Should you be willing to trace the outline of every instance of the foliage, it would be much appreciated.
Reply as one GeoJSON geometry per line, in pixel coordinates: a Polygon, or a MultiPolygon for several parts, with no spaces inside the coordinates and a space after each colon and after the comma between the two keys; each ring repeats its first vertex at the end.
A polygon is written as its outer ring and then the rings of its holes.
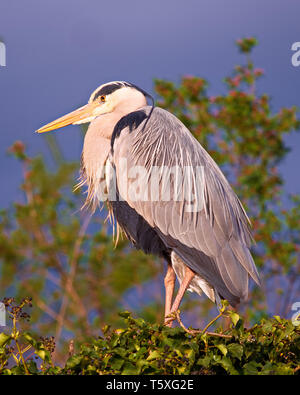
{"type": "MultiPolygon", "coordinates": [[[[68,341],[73,338],[75,348],[84,342],[90,342],[107,323],[115,327],[125,326],[117,312],[125,309],[135,311],[148,322],[161,322],[163,313],[162,266],[158,259],[131,249],[125,239],[121,239],[116,247],[112,235],[112,230],[105,220],[106,214],[105,210],[92,217],[85,211],[79,211],[83,203],[82,193],[71,191],[78,172],[78,165],[64,160],[53,134],[49,135],[46,140],[53,155],[55,170],[50,171],[41,157],[29,158],[22,142],[16,142],[9,150],[20,162],[24,179],[21,188],[25,199],[0,212],[0,281],[1,297],[13,294],[18,301],[30,294],[37,307],[32,314],[31,338],[48,335],[55,337],[56,347],[51,359],[56,363],[63,363],[68,347],[68,341]]],[[[155,80],[155,89],[158,95],[157,104],[178,116],[222,168],[245,206],[252,221],[256,241],[255,260],[263,277],[263,285],[261,289],[251,287],[248,305],[244,306],[243,316],[247,323],[257,321],[263,316],[274,314],[286,317],[291,313],[291,304],[300,299],[300,267],[299,263],[300,225],[300,196],[292,196],[290,204],[283,206],[284,184],[277,167],[290,151],[284,141],[285,135],[299,129],[296,108],[283,108],[274,114],[268,94],[257,94],[257,80],[263,76],[263,70],[254,67],[250,54],[257,40],[250,38],[237,41],[240,52],[246,56],[246,64],[235,67],[233,73],[225,79],[226,93],[210,97],[205,79],[193,76],[184,76],[178,86],[170,81],[155,80]]],[[[214,305],[208,300],[186,295],[182,309],[191,318],[194,326],[203,327],[203,321],[213,314],[214,305]]],[[[162,336],[169,333],[167,329],[147,323],[147,328],[162,336]]],[[[287,320],[280,323],[270,320],[276,332],[280,325],[288,326],[287,320]]],[[[123,340],[131,332],[129,322],[123,334],[123,340]]],[[[213,338],[208,345],[217,350],[213,344],[222,340],[213,338]]],[[[180,329],[176,329],[180,338],[189,339],[180,329]]],[[[232,364],[238,372],[243,372],[243,365],[232,364]]],[[[209,362],[208,369],[217,372],[217,367],[209,362]]],[[[198,350],[197,359],[207,357],[198,350]]],[[[243,363],[251,362],[245,352],[243,363]]],[[[102,341],[110,347],[110,339],[102,341]]],[[[261,331],[262,324],[252,331],[261,331]]],[[[221,360],[228,357],[219,352],[221,360]]],[[[26,332],[29,323],[24,323],[26,332]]],[[[91,345],[87,349],[92,350],[95,345],[91,345]]],[[[264,367],[258,366],[260,372],[264,367]]]]}
{"type": "Polygon", "coordinates": [[[180,327],[172,328],[157,324],[150,324],[140,318],[134,319],[129,312],[119,313],[125,322],[125,328],[112,330],[107,325],[103,330],[104,336],[82,345],[79,353],[70,355],[63,367],[54,366],[51,357],[53,350],[53,339],[44,339],[37,341],[27,332],[23,333],[19,331],[17,338],[15,325],[11,335],[0,334],[0,374],[9,375],[19,374],[74,375],[88,375],[121,374],[133,375],[142,374],[184,375],[188,374],[207,375],[221,374],[226,375],[247,375],[251,374],[270,375],[300,375],[300,325],[276,316],[270,319],[264,319],[258,324],[249,329],[245,328],[243,320],[235,313],[228,311],[233,321],[226,333],[219,328],[214,334],[203,331],[197,334],[191,334],[191,329],[187,330],[180,327]],[[19,347],[16,356],[10,344],[13,339],[17,345],[22,337],[25,344],[19,347]],[[7,361],[12,354],[16,363],[9,367],[5,366],[7,361]],[[42,361],[40,367],[32,357],[33,354],[42,361]],[[30,349],[32,354],[25,355],[30,349]]]}
{"type": "Polygon", "coordinates": [[[41,371],[44,372],[47,362],[53,369],[54,366],[51,360],[51,354],[54,350],[55,346],[54,337],[49,338],[41,337],[39,341],[36,341],[27,331],[21,331],[18,325],[20,320],[25,320],[29,321],[30,315],[23,309],[26,307],[32,307],[31,298],[25,298],[17,305],[14,298],[4,298],[2,302],[5,306],[10,318],[12,322],[12,328],[10,333],[0,333],[0,374],[25,374],[27,375],[39,372],[32,358],[33,355],[43,361],[40,367],[41,371]],[[14,359],[15,365],[11,370],[6,368],[10,359],[14,359]]]}

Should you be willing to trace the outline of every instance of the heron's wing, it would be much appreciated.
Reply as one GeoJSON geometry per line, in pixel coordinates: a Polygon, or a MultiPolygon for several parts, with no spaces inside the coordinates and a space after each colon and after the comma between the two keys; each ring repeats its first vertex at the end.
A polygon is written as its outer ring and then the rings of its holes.
{"type": "Polygon", "coordinates": [[[116,126],[112,141],[112,161],[116,169],[117,186],[122,198],[158,232],[163,241],[183,259],[185,263],[215,287],[223,298],[230,299],[226,296],[231,295],[234,300],[246,298],[248,290],[248,274],[257,282],[259,282],[258,274],[249,250],[252,240],[248,218],[240,202],[219,168],[209,155],[187,129],[175,116],[160,108],[155,108],[145,126],[146,118],[141,116],[141,112],[149,113],[149,106],[138,111],[139,116],[130,115],[131,121],[126,125],[126,119],[122,120],[120,129],[116,126]],[[134,125],[134,119],[140,120],[134,125]]]}

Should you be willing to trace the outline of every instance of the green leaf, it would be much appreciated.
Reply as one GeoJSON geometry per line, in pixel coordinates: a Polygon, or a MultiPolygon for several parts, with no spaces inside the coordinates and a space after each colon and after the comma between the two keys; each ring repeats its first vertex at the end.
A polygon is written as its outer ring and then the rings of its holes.
{"type": "Polygon", "coordinates": [[[25,338],[28,342],[29,343],[35,348],[37,347],[37,341],[27,332],[23,332],[23,338],[25,338]]]}
{"type": "Polygon", "coordinates": [[[102,327],[102,331],[105,336],[109,331],[111,327],[110,325],[105,325],[102,327]]]}
{"type": "Polygon", "coordinates": [[[220,344],[215,346],[221,351],[224,356],[226,356],[228,351],[226,346],[224,344],[220,344]]]}
{"type": "Polygon", "coordinates": [[[243,346],[239,344],[235,343],[234,343],[227,345],[227,348],[231,356],[238,358],[240,360],[241,360],[243,353],[243,346]]]}
{"type": "Polygon", "coordinates": [[[127,319],[132,316],[130,315],[132,314],[128,311],[125,311],[123,312],[119,312],[118,315],[123,318],[127,319]]]}
{"type": "Polygon", "coordinates": [[[4,333],[0,333],[0,347],[4,346],[6,344],[12,339],[11,335],[8,335],[4,333]]]}
{"type": "Polygon", "coordinates": [[[138,374],[139,370],[140,369],[131,363],[127,361],[127,362],[124,363],[123,369],[121,374],[124,375],[134,375],[138,374]]]}
{"type": "Polygon", "coordinates": [[[147,361],[150,360],[152,360],[160,357],[160,353],[156,350],[152,350],[154,351],[150,351],[150,353],[147,359],[147,361]]]}
{"type": "Polygon", "coordinates": [[[28,368],[31,374],[38,374],[39,372],[39,370],[37,366],[35,361],[31,360],[30,360],[26,362],[28,368]]]}
{"type": "Polygon", "coordinates": [[[258,368],[261,367],[261,364],[254,361],[251,361],[243,365],[243,371],[245,375],[257,375],[258,373],[258,368]]]}
{"type": "Polygon", "coordinates": [[[118,356],[115,356],[110,359],[110,365],[112,368],[112,369],[116,370],[120,370],[124,363],[124,359],[123,358],[118,356]]]}
{"type": "Polygon", "coordinates": [[[240,316],[235,312],[229,311],[228,313],[234,326],[236,326],[236,325],[238,322],[240,318],[240,316]]]}
{"type": "Polygon", "coordinates": [[[114,333],[113,333],[111,337],[110,343],[112,348],[116,347],[119,342],[120,342],[120,338],[118,334],[114,333]]]}
{"type": "Polygon", "coordinates": [[[211,362],[211,356],[209,355],[204,356],[206,357],[200,358],[198,359],[197,364],[198,365],[202,366],[206,368],[208,368],[210,366],[211,362]]]}
{"type": "Polygon", "coordinates": [[[230,358],[224,356],[220,361],[220,365],[229,373],[233,375],[237,375],[238,373],[238,372],[234,367],[230,358]]]}
{"type": "Polygon", "coordinates": [[[83,356],[79,355],[75,355],[71,357],[67,360],[66,367],[66,369],[73,369],[81,364],[81,362],[83,358],[83,356]]]}
{"type": "Polygon", "coordinates": [[[272,332],[273,330],[273,326],[272,322],[268,321],[266,322],[265,322],[262,328],[263,332],[268,333],[272,332]]]}
{"type": "Polygon", "coordinates": [[[35,354],[39,356],[43,361],[47,359],[45,358],[49,358],[49,356],[50,356],[48,351],[44,349],[39,349],[35,351],[35,354]]]}

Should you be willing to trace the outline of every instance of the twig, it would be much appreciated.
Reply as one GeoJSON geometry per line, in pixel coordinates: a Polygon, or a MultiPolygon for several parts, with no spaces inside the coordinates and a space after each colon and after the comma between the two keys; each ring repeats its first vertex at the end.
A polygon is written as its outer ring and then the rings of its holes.
{"type": "Polygon", "coordinates": [[[204,334],[210,326],[215,322],[223,315],[224,311],[221,311],[213,320],[209,322],[203,330],[204,334]]]}
{"type": "Polygon", "coordinates": [[[18,364],[20,359],[21,359],[25,372],[26,375],[30,375],[22,352],[18,341],[17,339],[18,337],[17,323],[17,319],[15,315],[13,317],[13,336],[16,346],[18,350],[19,355],[18,364]]]}
{"type": "Polygon", "coordinates": [[[227,335],[219,333],[213,332],[206,332],[208,335],[218,337],[227,338],[229,339],[233,337],[231,335],[227,335]]]}
{"type": "Polygon", "coordinates": [[[72,340],[74,339],[70,340],[68,349],[69,357],[73,356],[74,352],[74,340],[72,340]]]}
{"type": "Polygon", "coordinates": [[[182,321],[180,317],[180,310],[177,310],[176,313],[176,318],[181,327],[188,333],[192,335],[201,334],[207,333],[208,335],[217,337],[228,338],[232,338],[232,336],[230,335],[220,334],[222,333],[208,332],[206,331],[208,327],[212,325],[222,314],[223,316],[223,312],[222,312],[213,320],[203,329],[205,330],[199,330],[191,329],[186,328],[182,321]]]}
{"type": "Polygon", "coordinates": [[[294,369],[294,373],[296,373],[299,369],[300,371],[300,365],[299,365],[294,369]]]}
{"type": "Polygon", "coordinates": [[[19,354],[24,368],[25,372],[26,375],[30,375],[30,374],[27,367],[26,362],[25,362],[23,354],[21,350],[18,342],[16,338],[15,341],[15,343],[17,347],[18,351],[19,354]]]}
{"type": "Polygon", "coordinates": [[[201,330],[197,330],[193,329],[191,330],[185,327],[185,326],[181,320],[180,315],[180,310],[177,310],[176,313],[176,318],[180,326],[188,333],[193,335],[201,333],[203,333],[203,331],[201,330]]]}

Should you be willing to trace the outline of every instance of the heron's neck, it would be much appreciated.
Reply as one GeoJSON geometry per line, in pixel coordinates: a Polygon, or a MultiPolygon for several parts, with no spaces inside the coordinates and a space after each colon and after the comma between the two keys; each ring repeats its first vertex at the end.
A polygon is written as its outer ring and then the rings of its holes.
{"type": "MultiPolygon", "coordinates": [[[[135,91],[131,93],[131,94],[124,97],[120,96],[115,107],[115,111],[118,115],[119,113],[120,118],[143,107],[147,105],[147,102],[145,97],[142,93],[138,91],[135,91]]],[[[127,95],[124,89],[123,91],[123,95],[127,95]]],[[[120,91],[120,94],[122,94],[122,91],[120,91]]]]}
{"type": "Polygon", "coordinates": [[[104,165],[108,155],[110,147],[110,142],[111,136],[113,132],[114,126],[121,116],[111,113],[109,114],[105,114],[100,116],[91,122],[85,136],[83,149],[82,156],[83,165],[88,178],[92,178],[100,168],[104,165]]]}
{"type": "Polygon", "coordinates": [[[115,126],[120,119],[127,114],[137,110],[147,104],[145,97],[143,95],[139,94],[122,101],[118,105],[116,110],[110,113],[101,115],[92,121],[85,136],[82,157],[84,170],[89,181],[95,178],[97,173],[104,165],[109,153],[112,134],[115,126]]]}

